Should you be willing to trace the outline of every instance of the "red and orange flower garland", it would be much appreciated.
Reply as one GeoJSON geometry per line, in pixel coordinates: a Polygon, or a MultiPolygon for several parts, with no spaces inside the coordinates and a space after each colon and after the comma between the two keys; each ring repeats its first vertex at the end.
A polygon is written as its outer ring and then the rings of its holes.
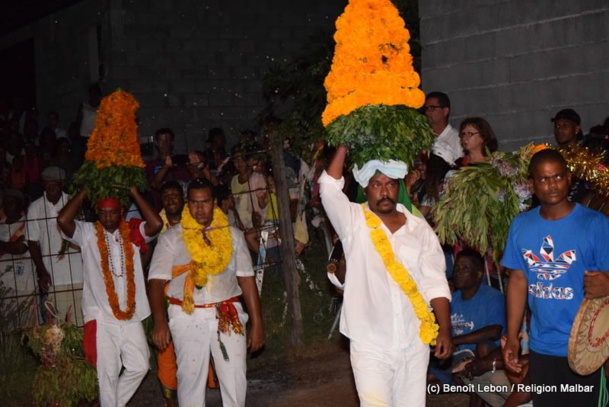
{"type": "Polygon", "coordinates": [[[114,282],[110,268],[108,247],[104,235],[104,227],[98,222],[94,223],[101,260],[101,266],[107,293],[109,303],[115,317],[120,320],[130,320],[135,312],[136,306],[135,295],[136,289],[134,277],[135,277],[133,259],[134,251],[129,237],[130,231],[128,225],[125,221],[121,220],[119,227],[119,231],[122,242],[122,248],[125,259],[125,271],[127,282],[127,302],[125,311],[121,311],[118,301],[118,297],[115,288],[114,282]]]}

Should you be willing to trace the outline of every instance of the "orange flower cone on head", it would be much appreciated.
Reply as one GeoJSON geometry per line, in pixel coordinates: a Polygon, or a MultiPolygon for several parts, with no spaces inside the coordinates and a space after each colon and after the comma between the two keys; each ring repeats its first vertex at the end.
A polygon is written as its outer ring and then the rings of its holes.
{"type": "Polygon", "coordinates": [[[144,168],[145,164],[142,160],[139,141],[137,134],[136,112],[139,107],[137,100],[129,93],[122,90],[118,90],[102,99],[95,121],[95,127],[88,141],[85,159],[89,161],[94,161],[98,169],[106,168],[111,166],[134,167],[144,168]]]}
{"type": "Polygon", "coordinates": [[[78,189],[83,187],[87,187],[87,196],[92,202],[110,197],[118,199],[123,206],[129,206],[130,200],[129,188],[135,186],[141,191],[145,191],[148,186],[137,133],[136,112],[139,106],[137,100],[129,93],[120,89],[102,99],[101,103],[96,116],[94,129],[88,141],[85,161],[81,167],[74,175],[68,191],[74,195],[78,189]]]}
{"type": "Polygon", "coordinates": [[[390,0],[350,0],[344,12],[336,21],[337,30],[334,37],[336,44],[331,70],[324,82],[327,92],[328,105],[322,115],[322,123],[326,126],[341,115],[347,115],[357,108],[368,105],[403,105],[417,109],[424,104],[425,94],[419,89],[420,81],[419,75],[414,71],[408,42],[410,35],[397,9],[390,0]]]}

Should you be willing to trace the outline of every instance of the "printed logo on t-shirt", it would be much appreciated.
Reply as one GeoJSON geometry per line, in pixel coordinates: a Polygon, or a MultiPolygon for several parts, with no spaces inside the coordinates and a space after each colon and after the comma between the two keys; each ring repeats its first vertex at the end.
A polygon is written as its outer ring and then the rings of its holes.
{"type": "Polygon", "coordinates": [[[553,283],[544,283],[547,281],[553,281],[559,278],[568,272],[573,262],[577,260],[576,255],[576,251],[572,249],[564,252],[555,259],[554,243],[552,237],[549,235],[543,238],[542,246],[539,251],[540,257],[536,256],[532,249],[523,249],[522,253],[530,271],[536,274],[536,280],[542,280],[529,285],[529,293],[537,298],[550,299],[561,299],[568,300],[573,298],[573,289],[570,287],[555,287],[553,283]]]}
{"type": "Polygon", "coordinates": [[[451,316],[451,324],[453,331],[453,335],[462,335],[466,333],[470,332],[474,330],[474,321],[466,321],[464,315],[461,313],[453,313],[451,316]]]}

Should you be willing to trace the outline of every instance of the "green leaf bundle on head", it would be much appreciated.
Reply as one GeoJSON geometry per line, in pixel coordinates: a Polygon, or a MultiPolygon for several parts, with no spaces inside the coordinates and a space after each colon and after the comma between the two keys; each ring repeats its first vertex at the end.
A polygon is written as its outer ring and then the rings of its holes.
{"type": "Polygon", "coordinates": [[[326,127],[327,140],[332,145],[342,144],[348,147],[352,166],[356,165],[361,168],[367,161],[376,160],[386,161],[393,160],[401,161],[411,166],[414,158],[418,156],[422,150],[429,150],[434,141],[435,137],[427,118],[414,109],[401,105],[392,106],[378,105],[366,105],[355,110],[348,115],[339,117],[326,127]]]}

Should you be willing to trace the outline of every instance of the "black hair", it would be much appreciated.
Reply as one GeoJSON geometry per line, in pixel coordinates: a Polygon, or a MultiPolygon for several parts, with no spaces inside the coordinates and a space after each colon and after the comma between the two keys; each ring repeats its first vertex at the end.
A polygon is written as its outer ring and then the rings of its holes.
{"type": "Polygon", "coordinates": [[[481,254],[477,251],[472,249],[467,249],[467,248],[460,251],[455,258],[455,262],[462,257],[467,257],[471,259],[473,263],[475,268],[480,271],[484,271],[485,268],[484,259],[481,254]]]}
{"type": "Polygon", "coordinates": [[[434,200],[439,200],[440,191],[445,177],[448,172],[451,168],[450,164],[441,157],[434,154],[431,154],[426,164],[424,186],[425,194],[434,200]]]}
{"type": "Polygon", "coordinates": [[[220,136],[224,136],[225,134],[223,129],[219,127],[214,127],[209,130],[208,135],[207,142],[210,143],[212,142],[215,137],[220,136]]]}
{"type": "Polygon", "coordinates": [[[187,188],[187,196],[190,197],[190,193],[192,190],[199,189],[210,189],[211,193],[212,193],[212,197],[215,197],[214,192],[214,187],[212,183],[208,179],[204,178],[198,178],[190,181],[187,188]]]}
{"type": "Polygon", "coordinates": [[[165,191],[170,189],[174,189],[180,191],[183,195],[183,188],[181,184],[177,181],[169,181],[164,183],[163,183],[160,188],[160,192],[161,194],[165,191]]]}
{"type": "Polygon", "coordinates": [[[541,163],[552,162],[559,163],[564,169],[568,171],[568,167],[567,163],[565,159],[560,152],[553,149],[549,148],[542,150],[533,155],[529,164],[528,170],[529,176],[532,180],[534,171],[541,163]]]}
{"type": "Polygon", "coordinates": [[[442,92],[436,91],[435,91],[428,93],[426,96],[426,100],[431,99],[429,98],[434,98],[438,99],[439,106],[449,108],[450,110],[451,106],[450,100],[448,96],[448,95],[442,92]]]}
{"type": "Polygon", "coordinates": [[[215,185],[213,193],[216,198],[217,203],[218,204],[216,205],[221,206],[222,202],[231,197],[231,191],[226,185],[220,184],[216,186],[215,185]]]}
{"type": "Polygon", "coordinates": [[[170,128],[165,127],[163,128],[159,128],[159,129],[155,131],[155,135],[154,138],[156,142],[161,134],[169,134],[172,142],[173,142],[175,138],[175,134],[174,133],[170,128]]]}

